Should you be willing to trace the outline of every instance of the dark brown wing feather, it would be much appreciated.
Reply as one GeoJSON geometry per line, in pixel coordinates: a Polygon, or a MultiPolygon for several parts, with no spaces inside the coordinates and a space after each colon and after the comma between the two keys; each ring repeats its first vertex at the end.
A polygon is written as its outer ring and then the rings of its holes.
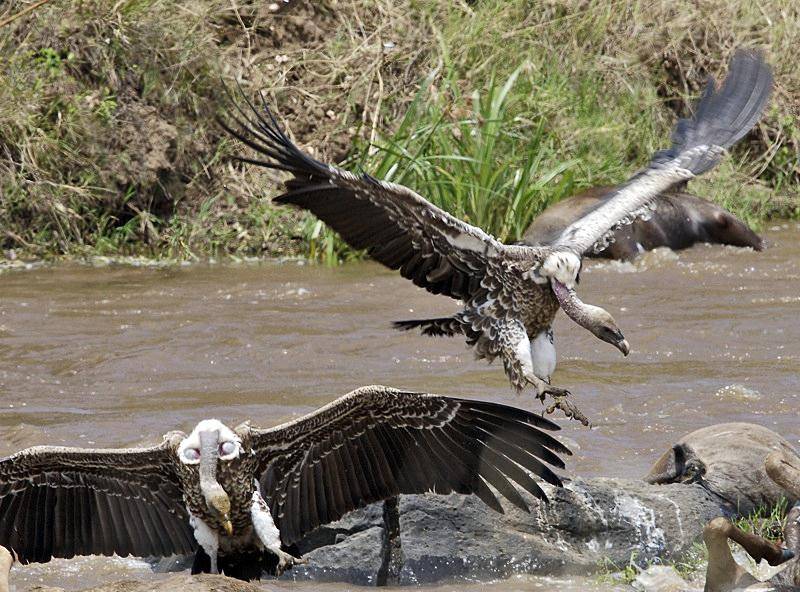
{"type": "Polygon", "coordinates": [[[194,552],[196,545],[183,502],[181,489],[170,460],[171,450],[165,444],[157,447],[125,450],[98,450],[52,447],[34,447],[0,460],[0,545],[15,551],[22,562],[45,562],[54,557],[70,558],[76,555],[162,556],[194,552]]]}
{"type": "Polygon", "coordinates": [[[381,386],[361,388],[298,420],[266,430],[253,430],[253,446],[261,461],[261,487],[285,544],[291,544],[322,524],[338,519],[351,510],[402,493],[474,493],[495,510],[502,512],[502,507],[489,485],[515,505],[527,511],[528,507],[513,482],[541,499],[547,498],[531,475],[536,475],[554,485],[561,486],[561,480],[545,463],[560,468],[565,466],[557,453],[571,454],[566,447],[543,430],[558,430],[557,425],[535,414],[499,404],[400,391],[381,386]]]}
{"type": "Polygon", "coordinates": [[[230,114],[234,127],[223,121],[219,122],[228,132],[265,157],[264,159],[240,158],[244,162],[292,173],[293,177],[285,183],[287,192],[273,200],[277,203],[293,205],[310,211],[335,230],[354,248],[367,250],[370,256],[391,269],[400,270],[402,276],[431,292],[466,300],[477,289],[491,259],[499,254],[504,248],[500,242],[480,229],[455,218],[406,187],[378,180],[367,175],[357,175],[317,161],[300,151],[283,132],[264,103],[263,115],[249,103],[250,114],[237,107],[238,115],[230,114]]]}

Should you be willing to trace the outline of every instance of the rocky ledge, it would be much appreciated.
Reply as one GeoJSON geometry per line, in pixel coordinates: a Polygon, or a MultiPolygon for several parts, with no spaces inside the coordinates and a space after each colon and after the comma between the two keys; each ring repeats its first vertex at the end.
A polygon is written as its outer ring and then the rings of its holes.
{"type": "MultiPolygon", "coordinates": [[[[626,565],[634,552],[643,562],[680,556],[701,538],[703,527],[714,517],[750,511],[756,505],[773,505],[785,493],[765,475],[764,460],[772,449],[795,454],[788,442],[770,430],[757,425],[740,423],[711,426],[684,436],[657,461],[646,480],[602,478],[570,480],[563,488],[546,487],[549,504],[527,496],[529,514],[505,503],[503,515],[492,511],[474,496],[403,495],[397,500],[368,506],[318,530],[298,545],[308,562],[283,575],[281,579],[338,582],[364,585],[427,584],[444,580],[491,580],[522,573],[555,574],[594,572],[602,563],[626,565]]],[[[268,583],[256,586],[218,576],[193,577],[185,574],[167,577],[155,583],[120,582],[96,588],[91,592],[150,592],[174,590],[237,592],[271,589],[268,583]]],[[[186,561],[171,559],[155,563],[155,571],[176,571],[187,568],[186,561]]]]}

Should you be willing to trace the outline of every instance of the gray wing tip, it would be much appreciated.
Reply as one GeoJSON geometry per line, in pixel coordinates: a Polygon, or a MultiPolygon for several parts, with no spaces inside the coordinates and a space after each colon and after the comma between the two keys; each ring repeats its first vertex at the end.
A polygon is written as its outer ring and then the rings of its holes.
{"type": "Polygon", "coordinates": [[[766,63],[762,50],[740,49],[736,50],[730,61],[728,74],[719,89],[711,76],[692,118],[679,120],[673,131],[671,149],[656,154],[653,161],[657,163],[667,159],[676,157],[694,148],[705,146],[716,150],[699,151],[689,159],[685,167],[696,175],[706,171],[716,164],[721,153],[720,148],[728,148],[743,138],[759,120],[771,95],[773,83],[772,68],[766,63]]]}

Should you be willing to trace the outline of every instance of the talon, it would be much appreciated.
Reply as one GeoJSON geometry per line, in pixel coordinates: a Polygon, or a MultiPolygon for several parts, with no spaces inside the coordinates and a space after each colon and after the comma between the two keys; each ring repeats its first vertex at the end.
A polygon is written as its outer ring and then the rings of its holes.
{"type": "Polygon", "coordinates": [[[278,557],[278,563],[276,570],[278,576],[282,575],[287,569],[296,565],[307,564],[308,560],[303,558],[298,558],[288,553],[281,550],[273,550],[278,557]]]}
{"type": "Polygon", "coordinates": [[[592,427],[588,419],[575,404],[570,401],[563,396],[555,396],[553,404],[546,409],[547,414],[551,414],[555,412],[556,409],[559,409],[564,413],[567,418],[577,420],[585,426],[592,427]]]}

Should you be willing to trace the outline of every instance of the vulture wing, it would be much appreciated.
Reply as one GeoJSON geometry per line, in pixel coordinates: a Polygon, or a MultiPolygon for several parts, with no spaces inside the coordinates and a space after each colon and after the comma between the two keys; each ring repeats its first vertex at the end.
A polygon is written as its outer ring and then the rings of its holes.
{"type": "Polygon", "coordinates": [[[738,50],[730,63],[728,76],[720,89],[710,80],[692,118],[679,120],[673,131],[671,148],[657,152],[647,167],[615,190],[612,197],[567,227],[551,245],[582,253],[592,250],[599,252],[606,247],[614,230],[647,213],[647,206],[658,194],[677,184],[707,171],[717,164],[726,149],[734,144],[750,131],[760,117],[770,96],[773,78],[770,69],[759,53],[738,50]]]}
{"type": "Polygon", "coordinates": [[[0,544],[15,551],[22,562],[46,562],[55,557],[70,558],[76,555],[162,556],[193,553],[196,545],[182,498],[182,492],[171,461],[171,451],[166,442],[159,446],[141,449],[98,450],[41,446],[29,448],[0,460],[0,544]]]}
{"type": "Polygon", "coordinates": [[[499,512],[503,510],[492,487],[516,506],[528,512],[528,506],[511,480],[542,500],[547,498],[531,474],[559,487],[562,481],[545,463],[562,469],[565,465],[556,453],[571,454],[566,447],[543,430],[558,430],[557,425],[535,414],[495,403],[458,399],[429,394],[406,392],[382,386],[368,386],[356,390],[313,413],[288,423],[266,430],[253,430],[253,446],[261,461],[261,487],[285,544],[291,544],[322,524],[337,520],[351,510],[403,493],[475,493],[488,505],[499,512]]]}
{"type": "Polygon", "coordinates": [[[335,230],[354,248],[367,250],[370,256],[391,269],[399,269],[402,276],[435,294],[445,294],[458,299],[467,299],[478,287],[490,259],[503,249],[503,244],[480,229],[457,219],[404,186],[379,180],[364,174],[358,175],[318,161],[299,150],[283,132],[265,102],[262,114],[248,101],[250,113],[238,108],[238,115],[231,113],[232,127],[220,119],[220,124],[231,134],[262,155],[265,160],[240,157],[241,161],[292,173],[293,177],[284,183],[287,191],[272,201],[281,204],[289,204],[310,211],[335,230]]]}

